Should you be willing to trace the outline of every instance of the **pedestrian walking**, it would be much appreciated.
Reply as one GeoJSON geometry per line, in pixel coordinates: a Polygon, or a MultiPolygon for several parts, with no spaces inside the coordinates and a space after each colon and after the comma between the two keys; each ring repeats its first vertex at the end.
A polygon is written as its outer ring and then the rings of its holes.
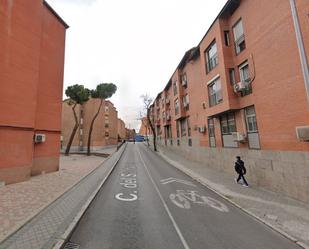
{"type": "Polygon", "coordinates": [[[237,159],[235,163],[235,170],[238,174],[238,178],[236,179],[235,179],[238,184],[241,179],[242,179],[244,184],[243,186],[247,187],[249,186],[244,176],[246,173],[246,169],[244,165],[244,163],[241,159],[240,156],[237,156],[236,159],[237,159]]]}

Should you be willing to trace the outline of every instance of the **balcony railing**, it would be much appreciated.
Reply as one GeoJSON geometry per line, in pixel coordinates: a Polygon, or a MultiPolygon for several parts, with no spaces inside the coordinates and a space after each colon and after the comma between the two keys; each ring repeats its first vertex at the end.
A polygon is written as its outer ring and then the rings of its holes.
{"type": "Polygon", "coordinates": [[[214,55],[210,58],[208,58],[208,60],[206,64],[207,70],[207,72],[209,72],[218,65],[218,58],[216,53],[215,55],[214,55]]]}
{"type": "Polygon", "coordinates": [[[222,100],[221,93],[218,92],[209,96],[209,104],[210,108],[212,106],[214,106],[222,102],[222,100]]]}
{"type": "Polygon", "coordinates": [[[246,48],[245,39],[244,33],[242,36],[241,36],[236,40],[234,46],[235,44],[235,50],[236,54],[238,54],[246,48]]]}

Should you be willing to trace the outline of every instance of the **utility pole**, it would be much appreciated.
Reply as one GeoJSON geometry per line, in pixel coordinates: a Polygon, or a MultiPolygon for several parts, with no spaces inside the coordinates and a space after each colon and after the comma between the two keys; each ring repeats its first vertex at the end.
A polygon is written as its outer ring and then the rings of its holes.
{"type": "Polygon", "coordinates": [[[290,0],[290,3],[292,15],[295,31],[297,42],[300,58],[302,69],[305,86],[306,90],[308,103],[309,103],[309,74],[308,63],[306,54],[303,41],[302,35],[299,23],[298,15],[296,5],[295,0],[290,0]]]}

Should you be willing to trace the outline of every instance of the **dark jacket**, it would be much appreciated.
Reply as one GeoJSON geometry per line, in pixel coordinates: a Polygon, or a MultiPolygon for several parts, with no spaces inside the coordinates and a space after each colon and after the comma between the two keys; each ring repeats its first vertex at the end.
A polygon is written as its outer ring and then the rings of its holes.
{"type": "Polygon", "coordinates": [[[237,160],[235,163],[235,170],[238,174],[242,174],[245,175],[246,173],[246,169],[244,165],[244,162],[241,160],[237,160]]]}

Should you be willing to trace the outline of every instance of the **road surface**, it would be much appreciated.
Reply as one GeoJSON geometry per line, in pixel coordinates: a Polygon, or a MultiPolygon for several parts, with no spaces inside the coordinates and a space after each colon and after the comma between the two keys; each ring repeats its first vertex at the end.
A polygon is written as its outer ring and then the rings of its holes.
{"type": "Polygon", "coordinates": [[[141,143],[129,143],[121,159],[113,172],[103,186],[85,214],[69,240],[79,245],[81,249],[211,249],[301,249],[297,245],[246,214],[210,190],[170,165],[155,153],[151,151],[141,143]]]}

